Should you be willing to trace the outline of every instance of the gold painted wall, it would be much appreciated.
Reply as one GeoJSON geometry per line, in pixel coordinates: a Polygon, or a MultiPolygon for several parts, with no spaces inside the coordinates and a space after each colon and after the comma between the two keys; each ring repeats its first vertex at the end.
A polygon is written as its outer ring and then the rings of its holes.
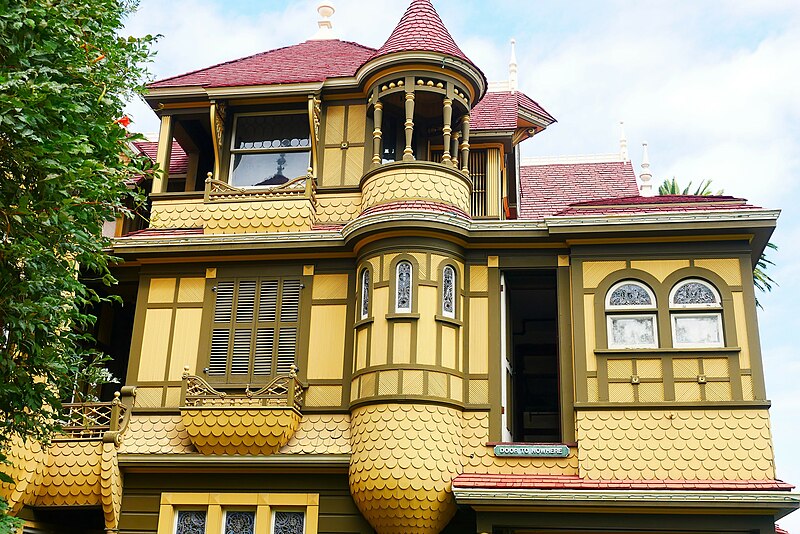
{"type": "Polygon", "coordinates": [[[620,409],[616,410],[580,410],[576,413],[580,476],[594,480],[606,479],[629,480],[771,480],[776,478],[768,412],[763,409],[674,409],[660,410],[648,409],[632,410],[620,409]]]}
{"type": "Polygon", "coordinates": [[[323,165],[319,187],[357,186],[364,172],[366,129],[366,106],[362,104],[340,105],[328,105],[326,109],[323,145],[323,165]]]}
{"type": "Polygon", "coordinates": [[[319,193],[316,198],[317,223],[322,224],[343,224],[356,218],[361,212],[361,192],[354,193],[343,193],[339,194],[323,193],[319,193]]]}
{"type": "Polygon", "coordinates": [[[468,180],[458,171],[438,164],[425,162],[413,164],[385,164],[367,178],[362,185],[362,208],[366,209],[387,202],[401,200],[423,200],[441,202],[452,205],[468,213],[470,212],[470,186],[468,180]]]}
{"type": "Polygon", "coordinates": [[[137,319],[135,325],[127,383],[142,385],[154,383],[152,388],[141,388],[136,397],[136,405],[142,407],[178,406],[179,401],[181,377],[185,366],[189,366],[189,373],[196,374],[205,284],[205,278],[196,276],[179,276],[175,277],[143,277],[141,293],[145,296],[137,305],[137,319]],[[173,387],[164,392],[164,383],[173,383],[173,387]]]}

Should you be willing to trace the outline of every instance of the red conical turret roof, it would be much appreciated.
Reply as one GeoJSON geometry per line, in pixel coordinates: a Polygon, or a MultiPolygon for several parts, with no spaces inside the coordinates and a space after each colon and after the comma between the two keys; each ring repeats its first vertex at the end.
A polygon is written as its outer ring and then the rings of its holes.
{"type": "Polygon", "coordinates": [[[457,45],[434,8],[430,0],[413,0],[397,26],[383,46],[377,51],[373,57],[377,57],[397,52],[412,51],[424,51],[437,52],[449,55],[471,62],[457,45]]]}

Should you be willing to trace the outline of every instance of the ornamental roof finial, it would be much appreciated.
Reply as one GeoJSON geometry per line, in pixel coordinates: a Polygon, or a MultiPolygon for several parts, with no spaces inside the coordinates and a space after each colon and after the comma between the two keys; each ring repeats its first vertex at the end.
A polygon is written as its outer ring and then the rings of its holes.
{"type": "Polygon", "coordinates": [[[650,170],[650,165],[648,147],[648,142],[643,142],[643,154],[641,168],[640,179],[642,183],[640,189],[641,196],[654,196],[652,184],[650,182],[652,178],[652,174],[650,170]]]}
{"type": "Polygon", "coordinates": [[[312,38],[312,40],[325,40],[336,39],[336,35],[333,29],[333,25],[330,19],[335,12],[335,8],[332,2],[328,1],[329,2],[321,2],[318,6],[317,10],[321,18],[318,22],[318,31],[312,38]]]}
{"type": "Polygon", "coordinates": [[[630,160],[628,148],[628,142],[623,121],[620,121],[620,156],[623,162],[626,162],[630,160]]]}
{"type": "Polygon", "coordinates": [[[516,40],[512,38],[510,42],[511,44],[511,57],[509,65],[509,87],[512,92],[516,92],[518,89],[518,66],[516,54],[516,40]]]}

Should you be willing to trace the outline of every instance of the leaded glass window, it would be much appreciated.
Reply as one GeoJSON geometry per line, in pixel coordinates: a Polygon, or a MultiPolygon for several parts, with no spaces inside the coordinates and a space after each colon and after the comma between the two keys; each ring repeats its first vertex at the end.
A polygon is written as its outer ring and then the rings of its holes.
{"type": "Polygon", "coordinates": [[[656,298],[651,289],[642,283],[634,280],[626,280],[618,283],[611,287],[606,296],[607,324],[608,347],[625,349],[648,348],[658,348],[657,323],[655,310],[656,306],[656,298]],[[639,310],[651,312],[648,313],[631,313],[639,310]]]}
{"type": "Polygon", "coordinates": [[[442,314],[446,317],[455,318],[455,269],[451,266],[447,266],[443,269],[442,284],[442,314]]]}
{"type": "Polygon", "coordinates": [[[609,292],[606,305],[610,308],[635,308],[646,307],[650,308],[655,307],[655,299],[653,294],[647,287],[640,283],[631,281],[627,281],[615,285],[609,292]]]}
{"type": "Polygon", "coordinates": [[[206,511],[177,511],[176,531],[175,529],[176,534],[206,534],[206,511]]]}
{"type": "Polygon", "coordinates": [[[672,290],[670,300],[671,307],[694,308],[721,307],[720,299],[716,290],[709,284],[700,280],[686,280],[676,285],[672,290]]]}
{"type": "Polygon", "coordinates": [[[255,512],[249,511],[227,511],[225,514],[224,534],[254,534],[255,530],[255,512]]]}
{"type": "Polygon", "coordinates": [[[369,269],[365,269],[362,271],[361,284],[361,310],[360,315],[361,319],[366,319],[369,315],[369,308],[370,288],[371,282],[369,269]]]}
{"type": "Polygon", "coordinates": [[[237,187],[266,187],[280,185],[307,174],[310,161],[311,147],[310,128],[307,115],[299,113],[290,114],[242,114],[237,116],[231,149],[231,169],[230,184],[237,187]]]}
{"type": "Polygon", "coordinates": [[[305,530],[305,515],[303,512],[289,511],[276,511],[274,514],[274,522],[272,534],[304,534],[305,530]]]}
{"type": "Polygon", "coordinates": [[[721,313],[700,313],[692,310],[704,310],[722,307],[719,294],[715,288],[703,280],[692,279],[680,282],[671,290],[670,297],[671,317],[673,346],[677,348],[712,347],[724,347],[724,338],[721,313]]]}
{"type": "Polygon", "coordinates": [[[402,261],[397,264],[396,271],[396,302],[395,311],[399,313],[403,312],[410,313],[412,309],[412,266],[410,262],[406,261],[402,261]]]}

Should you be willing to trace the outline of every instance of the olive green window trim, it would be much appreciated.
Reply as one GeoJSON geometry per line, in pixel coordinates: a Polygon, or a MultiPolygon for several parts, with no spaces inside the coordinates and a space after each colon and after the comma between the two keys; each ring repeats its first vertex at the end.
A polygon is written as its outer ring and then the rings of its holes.
{"type": "Polygon", "coordinates": [[[371,265],[367,263],[359,271],[357,300],[358,304],[358,309],[357,324],[369,320],[373,318],[372,309],[372,297],[373,285],[375,281],[373,274],[371,265]]]}
{"type": "Polygon", "coordinates": [[[722,321],[722,301],[718,290],[705,280],[698,278],[687,278],[675,284],[670,291],[669,304],[671,319],[673,346],[690,348],[705,347],[720,347],[725,345],[722,321]],[[682,321],[701,318],[715,320],[716,334],[716,341],[712,340],[708,342],[696,341],[681,341],[679,337],[680,327],[679,323],[682,321]],[[694,285],[704,292],[705,298],[710,298],[711,302],[677,302],[681,290],[690,285],[694,285]]]}
{"type": "Polygon", "coordinates": [[[436,284],[438,290],[437,309],[436,318],[443,318],[446,323],[449,319],[455,324],[463,324],[462,316],[464,312],[463,307],[463,303],[465,296],[464,287],[465,273],[454,261],[446,260],[441,262],[438,268],[438,281],[436,284]],[[445,311],[445,275],[448,270],[452,270],[452,312],[445,311]]]}
{"type": "Polygon", "coordinates": [[[204,330],[204,346],[201,353],[205,359],[203,373],[211,384],[239,385],[265,383],[276,375],[290,373],[292,365],[298,364],[302,334],[301,329],[301,318],[305,310],[301,307],[304,285],[299,277],[287,277],[265,276],[261,277],[243,276],[208,280],[206,296],[208,319],[208,328],[204,330]]]}

